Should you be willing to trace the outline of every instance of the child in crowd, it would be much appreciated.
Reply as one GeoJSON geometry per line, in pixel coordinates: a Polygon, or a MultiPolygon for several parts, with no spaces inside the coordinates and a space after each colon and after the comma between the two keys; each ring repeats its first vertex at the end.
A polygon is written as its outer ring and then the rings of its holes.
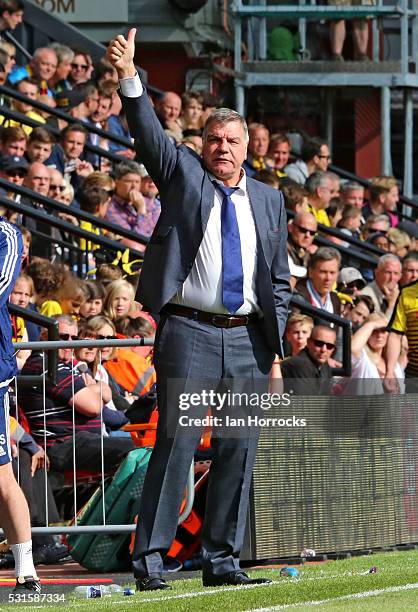
{"type": "Polygon", "coordinates": [[[103,263],[98,266],[96,273],[96,280],[105,288],[114,281],[122,279],[123,274],[121,269],[117,266],[113,264],[103,263]]]}
{"type": "Polygon", "coordinates": [[[297,355],[306,347],[308,338],[310,337],[314,324],[313,319],[307,315],[299,314],[295,314],[290,316],[287,322],[285,333],[286,340],[291,348],[291,355],[292,357],[297,355]]]}
{"type": "Polygon", "coordinates": [[[128,281],[121,279],[109,284],[104,302],[103,309],[105,315],[113,321],[135,312],[136,306],[134,300],[134,288],[128,281]]]}
{"type": "Polygon", "coordinates": [[[286,209],[292,211],[296,214],[304,212],[309,212],[309,192],[303,187],[299,185],[296,184],[292,185],[283,185],[281,188],[284,197],[286,209]]]}
{"type": "Polygon", "coordinates": [[[360,230],[362,217],[362,213],[360,208],[354,205],[348,204],[343,208],[341,220],[339,221],[338,226],[345,233],[355,238],[360,238],[360,230]]]}
{"type": "Polygon", "coordinates": [[[80,310],[80,315],[85,318],[101,314],[103,306],[104,299],[106,294],[104,288],[99,282],[95,281],[85,281],[84,286],[86,293],[86,301],[81,305],[80,310]]]}
{"type": "MultiPolygon", "coordinates": [[[[79,190],[78,199],[82,211],[89,213],[100,219],[104,219],[111,197],[108,192],[108,191],[100,187],[89,187],[91,188],[79,190]]],[[[80,228],[95,234],[98,235],[102,235],[102,230],[89,221],[81,220],[80,223],[80,228]]],[[[90,251],[98,248],[98,245],[92,244],[89,240],[86,244],[85,238],[80,238],[80,248],[90,251]]]]}
{"type": "MultiPolygon", "coordinates": [[[[22,308],[29,308],[30,301],[34,294],[34,285],[31,277],[25,274],[20,274],[16,281],[9,299],[10,303],[18,306],[22,308]]],[[[24,320],[22,317],[15,315],[10,315],[12,324],[13,342],[28,342],[29,340],[28,331],[24,320]]],[[[20,350],[16,357],[19,372],[32,352],[29,350],[20,350]]]]}
{"type": "Polygon", "coordinates": [[[84,282],[76,277],[61,265],[53,264],[47,260],[38,259],[28,267],[28,273],[32,278],[34,282],[36,293],[36,304],[40,313],[45,316],[52,317],[61,314],[68,314],[76,318],[78,318],[81,305],[86,301],[86,293],[84,287],[84,282]]]}

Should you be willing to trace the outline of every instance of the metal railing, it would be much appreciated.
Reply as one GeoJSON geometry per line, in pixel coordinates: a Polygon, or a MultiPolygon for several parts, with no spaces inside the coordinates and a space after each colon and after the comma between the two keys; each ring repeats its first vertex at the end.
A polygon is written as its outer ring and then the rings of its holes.
{"type": "MultiPolygon", "coordinates": [[[[103,435],[102,439],[101,448],[102,458],[101,487],[103,518],[103,525],[77,526],[77,493],[76,464],[75,460],[76,450],[74,450],[73,471],[74,525],[48,526],[48,510],[47,487],[50,486],[47,479],[47,471],[45,466],[45,493],[46,527],[32,527],[32,534],[47,534],[51,535],[60,534],[107,533],[133,533],[136,528],[136,524],[124,525],[106,524],[105,481],[103,455],[103,435]]],[[[134,339],[96,340],[72,340],[66,341],[60,340],[32,342],[21,342],[13,344],[15,351],[24,350],[54,352],[60,349],[91,347],[100,348],[119,347],[150,346],[154,345],[154,338],[138,338],[134,339]]],[[[191,511],[194,499],[194,464],[192,463],[189,471],[186,488],[186,504],[179,517],[179,524],[187,518],[191,511]]],[[[32,381],[33,377],[18,375],[17,380],[32,381]]],[[[45,365],[42,377],[35,377],[37,382],[47,374],[45,365]]],[[[74,425],[75,406],[73,399],[72,405],[73,415],[73,429],[74,425]]],[[[72,368],[74,372],[75,361],[73,352],[72,368]]],[[[23,309],[17,308],[16,312],[20,315],[23,309]]],[[[41,317],[43,323],[46,320],[51,321],[45,317],[41,317]]],[[[103,421],[101,415],[101,425],[103,428],[103,421]]],[[[58,322],[52,321],[57,327],[58,322]]],[[[15,312],[16,307],[10,309],[15,312]]]]}

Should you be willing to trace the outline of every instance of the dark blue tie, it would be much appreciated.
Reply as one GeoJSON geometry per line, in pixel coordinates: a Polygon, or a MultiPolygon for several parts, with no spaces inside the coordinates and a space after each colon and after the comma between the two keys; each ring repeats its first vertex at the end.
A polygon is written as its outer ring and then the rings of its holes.
{"type": "Polygon", "coordinates": [[[244,302],[243,289],[243,273],[240,236],[239,231],[235,208],[231,198],[232,193],[238,188],[234,187],[226,187],[217,183],[216,185],[223,195],[221,214],[222,258],[222,298],[225,308],[231,313],[235,313],[244,302]]]}

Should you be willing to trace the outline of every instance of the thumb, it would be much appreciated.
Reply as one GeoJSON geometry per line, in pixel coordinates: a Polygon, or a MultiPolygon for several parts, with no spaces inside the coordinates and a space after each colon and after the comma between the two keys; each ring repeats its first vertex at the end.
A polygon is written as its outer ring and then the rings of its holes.
{"type": "Polygon", "coordinates": [[[129,31],[128,36],[128,41],[126,42],[134,44],[135,38],[137,31],[137,29],[135,28],[133,28],[129,31]]]}

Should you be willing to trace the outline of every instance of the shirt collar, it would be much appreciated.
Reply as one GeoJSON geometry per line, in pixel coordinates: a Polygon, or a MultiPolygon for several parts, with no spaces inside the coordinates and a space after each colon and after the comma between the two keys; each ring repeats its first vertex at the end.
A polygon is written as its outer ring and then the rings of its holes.
{"type": "MultiPolygon", "coordinates": [[[[240,192],[240,195],[247,195],[247,180],[246,173],[244,169],[245,168],[241,168],[240,180],[236,186],[237,188],[237,192],[240,192]]],[[[212,173],[208,172],[210,179],[213,183],[217,183],[223,186],[223,182],[214,176],[212,173]]]]}

